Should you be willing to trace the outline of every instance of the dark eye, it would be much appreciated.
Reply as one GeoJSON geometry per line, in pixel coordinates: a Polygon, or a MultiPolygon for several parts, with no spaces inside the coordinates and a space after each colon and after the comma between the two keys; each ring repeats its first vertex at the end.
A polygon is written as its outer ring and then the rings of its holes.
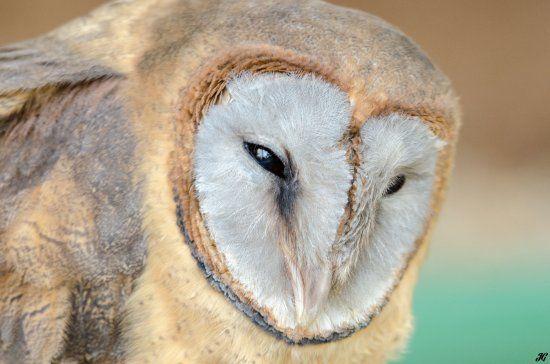
{"type": "Polygon", "coordinates": [[[397,192],[402,188],[406,181],[406,177],[403,175],[399,175],[395,177],[392,180],[384,193],[384,196],[388,196],[393,194],[397,192]]]}
{"type": "Polygon", "coordinates": [[[244,142],[244,147],[252,157],[256,160],[258,164],[266,170],[281,178],[284,178],[284,165],[282,161],[278,158],[276,154],[269,149],[263,146],[254,144],[252,143],[244,142]]]}

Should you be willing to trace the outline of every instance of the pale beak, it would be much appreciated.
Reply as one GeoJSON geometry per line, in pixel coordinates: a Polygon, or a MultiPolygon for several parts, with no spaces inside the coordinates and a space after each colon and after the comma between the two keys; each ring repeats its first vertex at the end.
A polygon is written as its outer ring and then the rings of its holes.
{"type": "Polygon", "coordinates": [[[292,261],[287,258],[287,266],[293,292],[294,300],[296,322],[299,327],[306,328],[315,320],[327,299],[331,288],[331,282],[332,274],[330,266],[326,265],[292,261]]]}

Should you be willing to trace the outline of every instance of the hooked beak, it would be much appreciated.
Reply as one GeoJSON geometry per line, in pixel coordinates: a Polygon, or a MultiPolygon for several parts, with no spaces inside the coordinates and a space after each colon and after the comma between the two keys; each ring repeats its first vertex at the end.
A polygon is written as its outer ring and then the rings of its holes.
{"type": "Polygon", "coordinates": [[[287,258],[287,267],[294,297],[295,317],[298,327],[306,328],[316,319],[328,296],[331,288],[332,273],[330,267],[320,264],[314,264],[306,262],[298,262],[294,259],[287,258]]]}

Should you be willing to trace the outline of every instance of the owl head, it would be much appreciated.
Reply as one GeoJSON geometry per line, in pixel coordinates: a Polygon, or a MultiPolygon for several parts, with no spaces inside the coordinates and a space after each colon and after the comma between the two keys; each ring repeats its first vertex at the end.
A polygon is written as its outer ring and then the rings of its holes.
{"type": "Polygon", "coordinates": [[[236,298],[238,308],[256,319],[261,325],[292,343],[323,342],[346,336],[367,325],[375,312],[380,310],[414,250],[430,216],[430,202],[438,154],[444,143],[421,119],[396,112],[370,119],[356,132],[360,142],[356,147],[358,165],[350,161],[352,104],[345,92],[318,76],[278,73],[255,74],[245,73],[231,78],[220,102],[209,108],[198,125],[193,165],[193,182],[201,213],[210,238],[231,277],[231,283],[220,285],[220,289],[236,298]]]}

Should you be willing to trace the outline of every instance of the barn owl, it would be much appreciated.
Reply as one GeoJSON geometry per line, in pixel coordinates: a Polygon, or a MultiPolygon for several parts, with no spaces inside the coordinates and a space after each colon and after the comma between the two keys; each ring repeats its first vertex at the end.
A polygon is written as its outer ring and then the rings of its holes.
{"type": "Polygon", "coordinates": [[[411,329],[411,296],[433,223],[440,206],[452,161],[459,123],[459,109],[449,81],[404,34],[374,16],[319,1],[258,1],[121,0],[108,3],[91,13],[39,38],[0,48],[0,362],[236,363],[384,362],[396,356],[405,345],[411,329]]]}

